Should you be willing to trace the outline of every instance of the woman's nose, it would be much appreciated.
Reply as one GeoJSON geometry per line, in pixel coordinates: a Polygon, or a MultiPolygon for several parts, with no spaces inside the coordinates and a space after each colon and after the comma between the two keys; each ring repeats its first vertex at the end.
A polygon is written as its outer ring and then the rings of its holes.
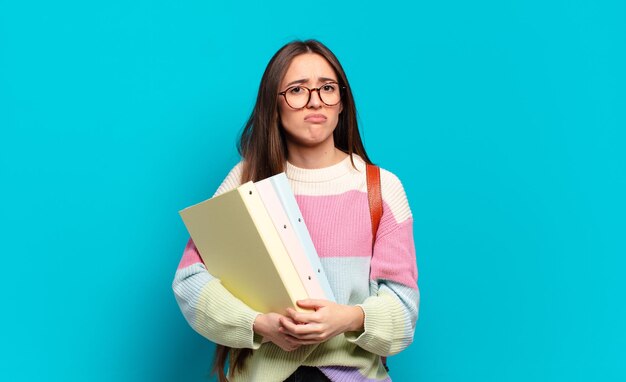
{"type": "Polygon", "coordinates": [[[311,88],[309,101],[307,105],[308,108],[318,108],[322,106],[322,103],[320,98],[319,89],[312,89],[311,88]]]}

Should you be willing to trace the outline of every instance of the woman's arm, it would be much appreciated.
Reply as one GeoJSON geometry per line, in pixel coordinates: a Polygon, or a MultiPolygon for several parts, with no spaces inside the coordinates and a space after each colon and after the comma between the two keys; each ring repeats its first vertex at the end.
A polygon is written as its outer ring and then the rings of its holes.
{"type": "Polygon", "coordinates": [[[412,342],[419,310],[420,297],[417,282],[418,277],[413,234],[413,220],[404,189],[399,179],[391,173],[381,169],[381,187],[383,199],[383,213],[374,247],[370,271],[370,296],[360,306],[365,312],[364,332],[345,333],[348,340],[373,353],[384,356],[393,355],[403,350],[412,342]]]}

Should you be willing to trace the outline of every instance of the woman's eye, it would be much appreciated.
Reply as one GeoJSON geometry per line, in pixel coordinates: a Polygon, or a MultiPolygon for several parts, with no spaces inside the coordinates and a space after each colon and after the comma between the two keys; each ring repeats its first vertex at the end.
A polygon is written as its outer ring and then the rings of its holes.
{"type": "Polygon", "coordinates": [[[322,86],[322,91],[329,93],[334,92],[336,90],[336,86],[333,84],[327,84],[322,86]]]}
{"type": "Polygon", "coordinates": [[[303,91],[302,87],[297,86],[290,89],[289,92],[293,94],[299,94],[303,92],[303,91]]]}

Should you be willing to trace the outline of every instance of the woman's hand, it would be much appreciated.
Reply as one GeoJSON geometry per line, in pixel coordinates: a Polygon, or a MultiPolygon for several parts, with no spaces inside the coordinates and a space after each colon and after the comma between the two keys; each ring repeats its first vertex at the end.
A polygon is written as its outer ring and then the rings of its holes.
{"type": "Polygon", "coordinates": [[[326,300],[318,300],[309,299],[298,301],[298,305],[303,308],[313,310],[313,312],[298,312],[290,308],[287,309],[287,317],[279,317],[280,322],[279,331],[287,335],[296,343],[300,345],[305,345],[321,343],[330,339],[337,335],[350,331],[359,331],[363,330],[364,322],[364,312],[360,307],[337,304],[326,300]]]}
{"type": "Polygon", "coordinates": [[[302,345],[294,338],[280,331],[279,330],[282,321],[294,323],[290,318],[281,315],[277,313],[268,313],[266,314],[259,314],[254,321],[253,328],[254,332],[262,336],[263,338],[263,342],[271,341],[282,349],[289,352],[295,350],[302,345]]]}

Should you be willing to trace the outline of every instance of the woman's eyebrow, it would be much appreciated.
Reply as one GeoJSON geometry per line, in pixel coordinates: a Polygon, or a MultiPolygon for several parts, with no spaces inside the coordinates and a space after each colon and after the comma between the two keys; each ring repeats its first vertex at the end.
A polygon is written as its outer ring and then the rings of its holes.
{"type": "MultiPolygon", "coordinates": [[[[308,78],[307,78],[303,78],[305,79],[301,79],[290,82],[283,87],[289,87],[296,84],[304,84],[310,81],[309,80],[308,78]]],[[[323,82],[337,82],[337,80],[332,78],[324,77],[320,77],[319,76],[318,81],[323,82]]]]}
{"type": "Polygon", "coordinates": [[[332,78],[323,77],[319,77],[318,80],[324,82],[337,82],[337,80],[332,78]]]}
{"type": "Polygon", "coordinates": [[[310,80],[307,78],[303,79],[301,79],[290,82],[289,83],[284,86],[287,87],[288,87],[295,84],[303,84],[308,82],[310,80]]]}

